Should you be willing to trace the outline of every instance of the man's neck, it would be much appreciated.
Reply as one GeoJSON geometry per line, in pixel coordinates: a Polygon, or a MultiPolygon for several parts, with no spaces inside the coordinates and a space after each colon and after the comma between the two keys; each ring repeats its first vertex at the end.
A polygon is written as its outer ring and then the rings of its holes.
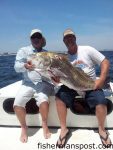
{"type": "Polygon", "coordinates": [[[68,54],[73,55],[77,53],[78,52],[72,52],[68,51],[68,54]]]}
{"type": "Polygon", "coordinates": [[[34,49],[38,52],[41,52],[42,50],[42,48],[37,49],[37,48],[34,49]]]}
{"type": "Polygon", "coordinates": [[[77,53],[78,48],[77,44],[76,47],[73,51],[71,50],[72,51],[68,50],[68,54],[73,55],[77,53]]]}

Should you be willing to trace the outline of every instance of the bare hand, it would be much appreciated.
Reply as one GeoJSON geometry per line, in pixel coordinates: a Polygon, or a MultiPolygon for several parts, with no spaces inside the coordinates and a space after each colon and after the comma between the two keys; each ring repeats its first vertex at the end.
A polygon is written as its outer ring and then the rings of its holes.
{"type": "Polygon", "coordinates": [[[60,77],[54,77],[56,76],[52,77],[51,76],[52,81],[58,84],[60,83],[60,77]]]}
{"type": "Polygon", "coordinates": [[[24,67],[29,70],[32,70],[36,67],[31,63],[33,62],[29,61],[23,65],[25,66],[24,67]]]}
{"type": "Polygon", "coordinates": [[[104,84],[104,81],[100,79],[97,79],[95,82],[94,90],[98,89],[102,89],[104,84]]]}

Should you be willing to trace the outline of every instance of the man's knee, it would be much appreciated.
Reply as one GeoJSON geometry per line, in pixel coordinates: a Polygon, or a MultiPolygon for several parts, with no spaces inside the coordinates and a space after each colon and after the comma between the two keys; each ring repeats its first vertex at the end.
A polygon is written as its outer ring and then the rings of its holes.
{"type": "Polygon", "coordinates": [[[13,108],[15,112],[19,111],[17,112],[21,111],[24,111],[25,109],[26,108],[21,106],[15,105],[14,104],[13,108]]]}
{"type": "Polygon", "coordinates": [[[96,112],[98,113],[102,113],[106,111],[107,109],[107,105],[103,104],[98,104],[100,105],[96,105],[96,112]]]}
{"type": "Polygon", "coordinates": [[[61,98],[55,97],[56,103],[56,105],[66,105],[65,102],[60,99],[61,98]]]}
{"type": "Polygon", "coordinates": [[[58,97],[56,95],[55,100],[55,101],[59,103],[63,101],[58,97]]]}
{"type": "Polygon", "coordinates": [[[42,106],[44,108],[48,108],[49,106],[49,101],[45,100],[46,101],[42,101],[40,104],[38,103],[39,110],[42,106]]]}

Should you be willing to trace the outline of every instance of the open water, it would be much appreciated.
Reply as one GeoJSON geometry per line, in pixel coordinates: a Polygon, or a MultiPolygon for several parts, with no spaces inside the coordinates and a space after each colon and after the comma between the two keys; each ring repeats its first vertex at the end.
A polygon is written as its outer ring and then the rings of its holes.
{"type": "MultiPolygon", "coordinates": [[[[15,55],[9,55],[7,56],[0,56],[0,88],[1,88],[17,81],[21,80],[22,78],[21,73],[16,73],[14,69],[15,55]]],[[[103,53],[110,62],[110,70],[109,74],[111,82],[113,82],[113,51],[101,51],[101,53],[103,53]]],[[[98,76],[100,72],[99,69],[99,67],[96,67],[97,75],[98,76]]]]}

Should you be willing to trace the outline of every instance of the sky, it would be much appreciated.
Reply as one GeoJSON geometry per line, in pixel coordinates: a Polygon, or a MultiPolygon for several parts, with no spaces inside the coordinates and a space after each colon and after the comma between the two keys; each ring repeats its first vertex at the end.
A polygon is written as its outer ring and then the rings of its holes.
{"type": "Polygon", "coordinates": [[[113,50],[113,0],[17,0],[0,0],[0,52],[17,52],[19,48],[26,46],[31,44],[29,36],[32,29],[37,28],[41,30],[46,39],[47,43],[45,49],[52,51],[66,51],[66,48],[62,40],[63,36],[63,33],[65,29],[69,28],[73,29],[76,34],[77,38],[77,45],[89,45],[94,47],[99,50],[108,49],[113,50]]]}

